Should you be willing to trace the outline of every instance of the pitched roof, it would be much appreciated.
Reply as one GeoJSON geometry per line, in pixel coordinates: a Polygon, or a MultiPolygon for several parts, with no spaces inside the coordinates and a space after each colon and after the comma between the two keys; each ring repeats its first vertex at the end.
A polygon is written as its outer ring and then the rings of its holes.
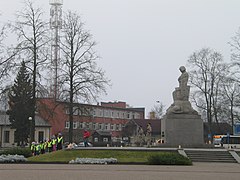
{"type": "MultiPolygon", "coordinates": [[[[129,107],[123,108],[123,107],[107,106],[103,105],[103,106],[98,104],[98,105],[89,104],[79,103],[78,104],[77,102],[73,104],[76,106],[89,107],[89,108],[93,107],[95,108],[108,109],[110,108],[114,110],[114,109],[117,110],[131,111],[138,112],[143,112],[143,113],[145,112],[145,108],[144,107],[136,108],[127,108],[129,107]]],[[[54,101],[55,104],[56,102],[60,104],[69,104],[69,102],[59,100],[55,101],[54,99],[50,98],[38,98],[39,101],[43,100],[48,101],[54,101]]]]}
{"type": "Polygon", "coordinates": [[[0,114],[0,126],[6,125],[10,125],[12,123],[10,123],[8,115],[4,114],[6,115],[2,114],[0,114]]]}
{"type": "MultiPolygon", "coordinates": [[[[40,127],[51,127],[51,126],[47,121],[36,115],[35,118],[35,126],[40,127]]],[[[2,112],[0,114],[0,126],[7,126],[11,125],[10,121],[9,120],[9,115],[7,115],[2,112]]]]}
{"type": "Polygon", "coordinates": [[[95,133],[97,133],[102,136],[111,136],[111,132],[109,131],[102,131],[96,130],[95,133]]]}

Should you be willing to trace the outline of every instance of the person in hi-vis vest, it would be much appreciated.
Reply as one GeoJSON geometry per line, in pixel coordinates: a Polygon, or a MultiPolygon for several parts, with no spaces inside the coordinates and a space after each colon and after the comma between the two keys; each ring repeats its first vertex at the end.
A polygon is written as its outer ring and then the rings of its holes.
{"type": "Polygon", "coordinates": [[[59,133],[57,139],[57,150],[61,150],[63,147],[63,137],[61,133],[59,133]]]}

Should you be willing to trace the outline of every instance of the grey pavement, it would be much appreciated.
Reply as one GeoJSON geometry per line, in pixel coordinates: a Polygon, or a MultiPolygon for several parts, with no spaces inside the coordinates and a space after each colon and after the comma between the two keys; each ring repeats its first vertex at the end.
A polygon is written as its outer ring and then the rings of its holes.
{"type": "Polygon", "coordinates": [[[156,179],[167,180],[240,180],[240,165],[236,163],[194,163],[193,166],[169,166],[135,165],[100,165],[58,164],[0,164],[0,180],[15,180],[13,179],[22,180],[59,180],[63,179],[68,180],[125,180],[158,180],[156,179]]]}

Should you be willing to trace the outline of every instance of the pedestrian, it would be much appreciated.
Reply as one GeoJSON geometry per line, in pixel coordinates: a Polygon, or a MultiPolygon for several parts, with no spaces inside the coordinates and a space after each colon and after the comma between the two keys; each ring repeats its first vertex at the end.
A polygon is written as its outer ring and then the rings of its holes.
{"type": "Polygon", "coordinates": [[[63,147],[63,137],[61,133],[58,133],[57,142],[57,150],[61,150],[63,147]]]}
{"type": "Polygon", "coordinates": [[[90,132],[85,129],[84,132],[83,137],[84,141],[84,145],[85,147],[89,146],[88,143],[88,139],[90,136],[90,132]]]}
{"type": "Polygon", "coordinates": [[[47,148],[49,153],[52,152],[52,142],[50,138],[47,143],[47,148]]]}
{"type": "Polygon", "coordinates": [[[35,155],[40,155],[41,151],[41,146],[39,142],[37,142],[36,145],[35,151],[35,155]]]}
{"type": "Polygon", "coordinates": [[[56,151],[57,149],[57,140],[55,135],[53,135],[52,138],[52,151],[56,151]]]}
{"type": "Polygon", "coordinates": [[[151,143],[151,139],[152,131],[151,123],[148,123],[147,126],[146,133],[147,143],[147,147],[150,147],[151,143]]]}
{"type": "Polygon", "coordinates": [[[43,145],[45,153],[49,152],[48,151],[48,142],[46,138],[43,143],[43,145]]]}
{"type": "Polygon", "coordinates": [[[31,149],[32,156],[36,155],[35,154],[35,150],[36,146],[35,147],[35,142],[32,142],[30,149],[31,149]]]}
{"type": "Polygon", "coordinates": [[[42,140],[40,143],[40,148],[41,154],[45,154],[45,144],[42,140]]]}

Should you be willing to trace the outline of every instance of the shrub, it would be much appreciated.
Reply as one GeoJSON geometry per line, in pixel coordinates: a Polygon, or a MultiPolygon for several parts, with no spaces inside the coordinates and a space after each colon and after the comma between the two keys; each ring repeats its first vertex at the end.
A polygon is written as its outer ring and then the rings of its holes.
{"type": "Polygon", "coordinates": [[[33,156],[32,155],[30,148],[9,148],[11,149],[6,149],[2,151],[0,151],[0,155],[4,154],[5,155],[22,155],[26,158],[31,157],[29,156],[33,156]]]}
{"type": "Polygon", "coordinates": [[[148,164],[153,165],[192,165],[192,164],[191,160],[179,154],[175,153],[161,153],[163,154],[150,155],[148,158],[148,164]]]}

